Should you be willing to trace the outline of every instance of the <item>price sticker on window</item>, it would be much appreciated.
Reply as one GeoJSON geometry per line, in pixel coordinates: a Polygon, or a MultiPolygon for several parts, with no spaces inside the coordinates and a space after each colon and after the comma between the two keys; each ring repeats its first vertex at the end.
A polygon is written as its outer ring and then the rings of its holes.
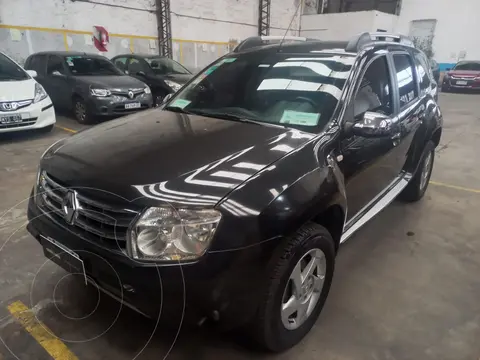
{"type": "Polygon", "coordinates": [[[177,107],[182,109],[184,108],[192,102],[184,99],[177,99],[170,105],[168,106],[173,107],[177,107]]]}
{"type": "Polygon", "coordinates": [[[318,122],[320,117],[320,113],[314,113],[302,112],[290,110],[285,110],[279,123],[295,125],[310,126],[314,126],[318,125],[318,122]]]}

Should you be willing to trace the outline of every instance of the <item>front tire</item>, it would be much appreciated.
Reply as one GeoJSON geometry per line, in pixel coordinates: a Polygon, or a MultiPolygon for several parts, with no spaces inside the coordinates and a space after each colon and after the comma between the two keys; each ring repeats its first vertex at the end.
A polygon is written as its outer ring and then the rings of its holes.
{"type": "Polygon", "coordinates": [[[73,102],[75,119],[76,119],[78,123],[85,125],[93,123],[94,120],[92,115],[91,115],[85,102],[82,98],[76,97],[73,102]]]}
{"type": "Polygon", "coordinates": [[[435,152],[435,147],[434,142],[430,141],[425,145],[416,173],[407,186],[400,195],[400,199],[407,202],[415,202],[420,200],[424,195],[428,186],[433,168],[435,152]]]}
{"type": "Polygon", "coordinates": [[[323,227],[313,223],[309,223],[301,228],[293,235],[285,239],[285,245],[276,253],[266,288],[260,303],[259,310],[252,326],[255,339],[258,344],[269,351],[278,352],[283,351],[297,344],[309,332],[316,321],[323,307],[329,291],[333,277],[335,258],[335,245],[330,233],[323,227]]]}

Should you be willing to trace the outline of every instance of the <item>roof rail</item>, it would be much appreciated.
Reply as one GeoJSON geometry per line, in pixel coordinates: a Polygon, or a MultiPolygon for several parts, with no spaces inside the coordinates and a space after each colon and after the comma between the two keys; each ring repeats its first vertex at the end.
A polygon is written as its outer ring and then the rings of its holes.
{"type": "Polygon", "coordinates": [[[413,41],[408,37],[404,35],[398,34],[394,34],[383,32],[365,32],[356,36],[350,40],[345,49],[346,52],[357,52],[367,45],[377,41],[393,42],[408,46],[414,47],[413,41]]]}
{"type": "Polygon", "coordinates": [[[307,38],[303,37],[291,36],[257,36],[253,37],[250,37],[241,42],[232,52],[239,52],[248,49],[261,46],[279,43],[283,42],[299,42],[312,41],[316,41],[316,39],[307,38]]]}

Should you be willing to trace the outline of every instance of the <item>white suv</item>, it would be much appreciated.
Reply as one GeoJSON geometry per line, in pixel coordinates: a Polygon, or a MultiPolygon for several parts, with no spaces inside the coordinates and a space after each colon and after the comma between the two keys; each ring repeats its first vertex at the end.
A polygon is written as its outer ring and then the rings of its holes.
{"type": "Polygon", "coordinates": [[[35,71],[27,71],[6,55],[0,52],[0,133],[34,129],[41,129],[45,131],[50,131],[53,127],[56,121],[54,108],[50,98],[44,89],[34,78],[37,75],[35,71]]]}

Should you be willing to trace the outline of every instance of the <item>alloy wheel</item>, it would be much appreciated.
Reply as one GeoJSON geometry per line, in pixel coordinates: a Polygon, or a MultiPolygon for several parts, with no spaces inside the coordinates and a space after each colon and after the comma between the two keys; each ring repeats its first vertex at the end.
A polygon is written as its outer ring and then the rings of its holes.
{"type": "Polygon", "coordinates": [[[426,187],[430,174],[432,166],[432,158],[433,160],[432,152],[429,152],[424,161],[424,163],[422,169],[420,183],[420,189],[424,189],[426,187]]]}
{"type": "Polygon", "coordinates": [[[77,101],[75,104],[75,112],[77,120],[82,123],[85,122],[86,116],[86,108],[84,104],[80,101],[77,101]]]}
{"type": "Polygon", "coordinates": [[[309,318],[316,306],[321,295],[326,273],[326,260],[325,255],[322,250],[316,248],[307,252],[297,263],[293,269],[286,286],[282,300],[281,309],[281,317],[284,327],[289,330],[294,330],[300,327],[309,318]]]}

